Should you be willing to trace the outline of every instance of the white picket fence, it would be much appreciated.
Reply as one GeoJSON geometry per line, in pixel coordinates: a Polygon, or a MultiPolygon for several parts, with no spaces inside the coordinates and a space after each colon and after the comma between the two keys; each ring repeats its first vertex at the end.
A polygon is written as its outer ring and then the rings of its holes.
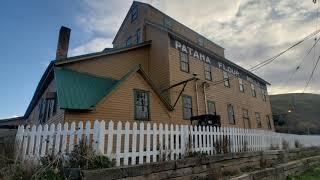
{"type": "Polygon", "coordinates": [[[26,159],[39,160],[39,158],[51,153],[56,154],[60,153],[65,154],[71,153],[75,145],[79,144],[82,140],[91,146],[96,153],[105,155],[116,160],[116,166],[139,164],[168,160],[173,160],[181,158],[193,152],[197,152],[209,154],[240,152],[245,151],[258,151],[267,150],[271,148],[277,148],[282,149],[284,145],[288,148],[293,149],[299,142],[303,147],[320,146],[320,136],[314,136],[287,134],[276,133],[271,131],[225,127],[200,127],[188,125],[182,125],[147,123],[137,123],[123,122],[119,121],[116,126],[112,120],[107,124],[103,121],[96,120],[93,125],[88,121],[84,125],[81,120],[77,125],[74,121],[69,128],[69,124],[65,123],[63,126],[59,123],[56,127],[55,124],[40,126],[19,126],[16,137],[16,141],[18,148],[17,154],[26,159]]]}

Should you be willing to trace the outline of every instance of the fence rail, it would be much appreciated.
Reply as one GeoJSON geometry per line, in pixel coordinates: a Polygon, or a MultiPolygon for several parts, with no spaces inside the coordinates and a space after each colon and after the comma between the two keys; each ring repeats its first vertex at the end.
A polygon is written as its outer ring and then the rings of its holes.
{"type": "Polygon", "coordinates": [[[36,160],[48,154],[56,154],[60,153],[65,154],[72,152],[75,146],[80,144],[81,141],[85,141],[96,153],[105,155],[116,160],[116,166],[139,164],[168,160],[172,160],[182,158],[196,152],[201,153],[210,154],[250,151],[260,151],[274,148],[281,149],[287,148],[292,149],[300,145],[304,147],[320,146],[320,136],[303,135],[285,134],[262,130],[225,127],[207,127],[184,125],[140,123],[118,122],[115,124],[112,120],[106,124],[105,122],[96,120],[93,124],[89,121],[84,124],[81,120],[77,125],[75,122],[71,123],[70,128],[68,123],[55,125],[55,124],[48,125],[28,126],[19,126],[16,138],[16,142],[19,155],[23,158],[36,160]]]}

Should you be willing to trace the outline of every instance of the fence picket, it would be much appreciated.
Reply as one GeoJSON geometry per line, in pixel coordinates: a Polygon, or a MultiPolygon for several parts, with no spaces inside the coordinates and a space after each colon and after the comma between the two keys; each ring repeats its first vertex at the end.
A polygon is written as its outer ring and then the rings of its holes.
{"type": "Polygon", "coordinates": [[[121,142],[122,132],[121,133],[122,129],[122,122],[120,121],[119,120],[117,124],[116,135],[116,143],[117,141],[116,146],[116,165],[119,166],[120,166],[120,160],[121,144],[122,146],[121,142]]]}
{"type": "Polygon", "coordinates": [[[75,135],[75,122],[73,122],[72,121],[70,130],[70,134],[69,138],[70,137],[69,141],[68,152],[72,153],[70,152],[72,152],[74,148],[74,144],[75,138],[74,139],[75,135]]]}
{"type": "Polygon", "coordinates": [[[42,132],[42,125],[39,125],[37,128],[36,136],[35,151],[34,149],[35,153],[34,154],[37,159],[40,157],[40,147],[41,149],[40,145],[42,132]]]}
{"type": "Polygon", "coordinates": [[[157,142],[158,144],[157,139],[157,133],[158,135],[157,131],[158,133],[157,128],[157,124],[155,123],[153,123],[153,135],[152,133],[153,137],[153,142],[152,155],[153,159],[152,157],[152,162],[156,162],[157,156],[157,142]]]}
{"type": "Polygon", "coordinates": [[[107,156],[111,158],[112,158],[112,154],[113,142],[114,126],[114,122],[112,121],[110,121],[108,125],[108,132],[107,130],[108,136],[108,141],[107,152],[107,156]]]}
{"type": "Polygon", "coordinates": [[[60,138],[61,134],[61,123],[58,123],[57,128],[57,130],[55,134],[56,134],[55,137],[54,153],[54,155],[58,154],[58,153],[60,149],[60,142],[61,136],[60,138]]]}
{"type": "Polygon", "coordinates": [[[136,163],[136,154],[137,138],[137,124],[135,121],[133,124],[132,142],[132,154],[131,152],[132,164],[135,165],[136,163]]]}
{"type": "Polygon", "coordinates": [[[42,139],[41,153],[40,156],[43,157],[46,155],[46,149],[48,141],[48,136],[47,138],[48,132],[48,124],[46,124],[45,123],[44,128],[42,139]]]}
{"type": "Polygon", "coordinates": [[[144,154],[144,124],[145,123],[141,122],[139,128],[139,164],[143,164],[144,154]]]}
{"type": "Polygon", "coordinates": [[[129,135],[130,123],[127,121],[125,124],[125,129],[124,134],[125,132],[124,147],[124,165],[128,165],[129,151],[129,135]]]}
{"type": "Polygon", "coordinates": [[[61,148],[61,152],[64,153],[68,150],[66,150],[67,140],[69,130],[68,127],[68,123],[67,121],[64,125],[63,132],[62,143],[61,148]]]}

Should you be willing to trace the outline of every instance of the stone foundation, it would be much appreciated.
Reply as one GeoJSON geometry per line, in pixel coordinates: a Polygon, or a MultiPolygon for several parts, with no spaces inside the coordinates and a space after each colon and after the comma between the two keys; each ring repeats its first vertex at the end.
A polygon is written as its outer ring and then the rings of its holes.
{"type": "Polygon", "coordinates": [[[289,175],[302,172],[315,164],[320,163],[320,148],[305,148],[290,151],[274,150],[259,152],[246,152],[200,157],[193,157],[172,161],[159,162],[140,165],[119,167],[96,170],[86,170],[82,171],[83,179],[122,179],[129,178],[133,180],[137,179],[141,180],[146,179],[198,179],[235,179],[239,180],[270,179],[285,179],[289,175]]]}

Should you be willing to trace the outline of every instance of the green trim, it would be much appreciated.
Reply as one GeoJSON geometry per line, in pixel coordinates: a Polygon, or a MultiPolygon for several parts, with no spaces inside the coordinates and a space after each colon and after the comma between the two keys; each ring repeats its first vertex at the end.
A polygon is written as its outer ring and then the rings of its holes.
{"type": "Polygon", "coordinates": [[[134,91],[134,101],[133,99],[134,107],[134,118],[135,120],[146,121],[150,121],[151,117],[150,119],[151,114],[150,111],[151,107],[150,100],[150,92],[145,90],[137,89],[132,90],[134,91]],[[138,92],[142,93],[146,93],[148,101],[148,118],[137,118],[136,102],[137,94],[138,92]]]}
{"type": "Polygon", "coordinates": [[[186,114],[184,113],[185,105],[184,98],[190,98],[191,102],[191,118],[193,115],[193,107],[192,96],[186,95],[182,95],[182,107],[183,119],[186,120],[190,120],[190,118],[186,118],[184,115],[186,114]]]}

